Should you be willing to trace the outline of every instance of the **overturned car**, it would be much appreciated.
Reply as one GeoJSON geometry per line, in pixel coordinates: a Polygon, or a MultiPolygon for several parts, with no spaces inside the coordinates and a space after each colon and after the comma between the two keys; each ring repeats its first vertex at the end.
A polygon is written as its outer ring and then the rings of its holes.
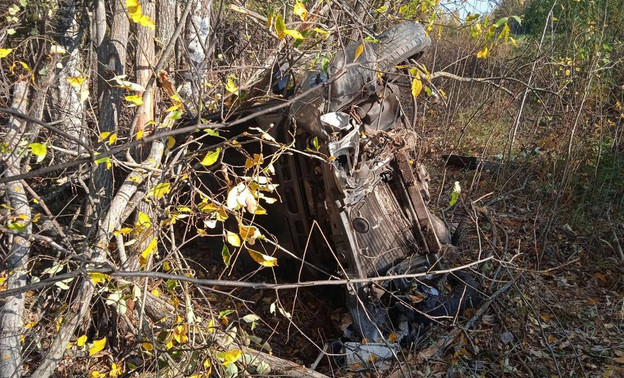
{"type": "Polygon", "coordinates": [[[459,272],[442,275],[432,273],[443,268],[442,251],[452,250],[450,233],[443,221],[429,211],[429,177],[425,168],[417,159],[419,136],[412,128],[401,106],[399,86],[391,80],[400,63],[419,58],[431,43],[421,24],[409,21],[397,24],[375,38],[376,43],[352,43],[336,53],[327,70],[310,71],[294,86],[289,84],[290,72],[285,64],[272,78],[271,87],[290,101],[278,111],[263,111],[253,121],[276,141],[302,153],[283,154],[274,164],[277,188],[282,201],[273,205],[266,220],[255,220],[269,233],[275,236],[283,248],[298,254],[313,271],[359,281],[348,285],[345,295],[354,323],[345,330],[345,336],[331,345],[334,353],[344,356],[340,361],[350,365],[356,362],[365,363],[394,356],[396,348],[419,337],[423,327],[436,318],[452,317],[464,308],[474,306],[479,299],[475,281],[470,274],[459,272]],[[366,279],[383,276],[394,278],[379,280],[366,279]]]}

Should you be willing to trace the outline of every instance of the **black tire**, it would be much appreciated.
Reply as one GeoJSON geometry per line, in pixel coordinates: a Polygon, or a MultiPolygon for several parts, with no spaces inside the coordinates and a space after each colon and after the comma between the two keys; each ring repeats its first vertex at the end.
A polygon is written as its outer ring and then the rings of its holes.
{"type": "Polygon", "coordinates": [[[378,36],[379,43],[375,44],[379,68],[383,72],[390,71],[394,66],[403,62],[412,57],[421,55],[431,44],[431,39],[427,36],[424,28],[421,24],[411,21],[406,21],[393,26],[378,36]]]}

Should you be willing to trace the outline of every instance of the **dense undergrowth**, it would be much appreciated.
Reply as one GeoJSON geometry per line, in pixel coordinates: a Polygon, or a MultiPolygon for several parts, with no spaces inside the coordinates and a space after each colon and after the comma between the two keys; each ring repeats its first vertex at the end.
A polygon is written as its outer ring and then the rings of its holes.
{"type": "MultiPolygon", "coordinates": [[[[213,2],[211,16],[216,24],[209,46],[183,42],[165,69],[178,85],[179,94],[165,91],[167,79],[159,82],[160,99],[152,125],[179,121],[189,132],[162,140],[164,166],[148,166],[139,178],[151,180],[139,199],[152,207],[118,225],[104,247],[114,263],[146,272],[197,279],[282,283],[298,280],[299,265],[275,264],[275,257],[239,247],[256,236],[242,222],[245,205],[226,212],[227,190],[254,175],[270,173],[269,163],[286,151],[258,156],[241,148],[241,140],[229,128],[198,130],[217,119],[227,119],[236,108],[265,102],[267,84],[257,80],[271,57],[292,61],[297,79],[309,66],[325,67],[340,42],[364,39],[363,24],[378,31],[403,18],[418,19],[428,26],[434,44],[421,60],[433,79],[422,76],[424,85],[438,89],[439,97],[422,92],[415,103],[406,87],[403,104],[423,142],[420,154],[431,175],[432,210],[453,230],[464,227],[457,250],[444,255],[455,267],[489,257],[493,259],[472,269],[479,282],[484,305],[429,327],[422,338],[404,348],[397,362],[383,371],[356,372],[337,366],[331,356],[319,359],[316,371],[331,376],[624,376],[624,256],[622,252],[624,236],[624,88],[622,11],[616,1],[526,1],[505,1],[489,15],[452,15],[435,1],[380,2],[367,14],[359,4],[304,1],[306,12],[322,14],[316,31],[304,30],[301,7],[296,15],[294,5],[268,2],[213,2]],[[450,154],[478,157],[488,168],[471,170],[447,166],[441,156],[450,154]],[[205,118],[179,117],[182,108],[201,109],[205,118]],[[455,181],[463,188],[457,204],[449,205],[455,181]],[[200,48],[213,49],[201,64],[193,60],[200,48]],[[284,15],[289,28],[277,32],[277,15],[284,15]],[[214,169],[227,153],[237,162],[214,169]],[[303,43],[290,37],[299,28],[306,33],[303,43]],[[171,170],[177,158],[183,160],[183,170],[171,170]],[[211,180],[218,180],[226,188],[219,192],[211,180]],[[118,256],[126,247],[130,260],[118,256]],[[224,229],[211,230],[218,221],[224,229]]],[[[253,359],[247,347],[305,366],[314,364],[328,340],[340,338],[350,320],[342,289],[321,287],[282,291],[200,285],[160,276],[147,279],[102,276],[90,273],[27,292],[23,339],[23,373],[30,374],[41,364],[61,329],[81,307],[78,277],[95,287],[88,312],[71,333],[54,374],[61,376],[233,376],[245,368],[259,376],[268,375],[269,368],[253,359]],[[143,316],[148,299],[159,311],[143,316]]],[[[140,180],[134,174],[141,154],[132,149],[135,161],[122,157],[84,161],[74,166],[24,179],[39,196],[28,198],[43,221],[36,225],[28,268],[30,284],[63,273],[81,271],[95,238],[84,209],[98,206],[90,178],[112,168],[115,188],[140,180]],[[61,251],[51,247],[50,240],[63,240],[61,251]],[[52,197],[47,210],[40,205],[52,197]]],[[[62,27],[56,24],[57,2],[17,1],[0,9],[9,26],[0,30],[1,108],[9,108],[21,83],[27,82],[34,104],[47,85],[48,73],[70,62],[49,51],[62,27]]],[[[50,86],[67,86],[72,97],[86,96],[81,136],[98,154],[116,144],[140,140],[132,122],[139,100],[128,91],[118,114],[117,142],[100,127],[101,98],[103,81],[112,79],[83,58],[82,64],[50,86]]],[[[63,144],[56,131],[38,130],[25,134],[23,174],[76,158],[76,144],[63,144]]],[[[14,269],[8,269],[10,237],[23,225],[7,202],[3,205],[2,291],[14,269]]],[[[73,111],[62,106],[57,98],[28,110],[46,122],[70,119],[73,111]]],[[[132,37],[121,87],[139,79],[141,42],[132,37]]],[[[130,1],[121,8],[133,11],[131,36],[148,22],[130,1]]],[[[92,49],[94,43],[81,34],[77,45],[92,49]]],[[[244,136],[267,143],[265,135],[254,131],[244,136]]],[[[0,113],[3,124],[12,120],[7,113],[0,113]]],[[[103,12],[110,17],[114,5],[103,12]]]]}

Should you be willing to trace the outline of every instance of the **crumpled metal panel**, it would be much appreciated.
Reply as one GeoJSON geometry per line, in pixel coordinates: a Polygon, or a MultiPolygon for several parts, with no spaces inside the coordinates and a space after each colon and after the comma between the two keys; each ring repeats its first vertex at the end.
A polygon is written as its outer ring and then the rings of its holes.
{"type": "Polygon", "coordinates": [[[375,189],[360,201],[349,213],[350,226],[355,236],[355,244],[354,248],[359,256],[361,270],[364,276],[369,277],[380,275],[397,261],[416,252],[417,244],[407,219],[402,215],[400,207],[388,184],[384,182],[380,182],[375,189]],[[362,227],[362,224],[367,224],[367,227],[362,227]]]}

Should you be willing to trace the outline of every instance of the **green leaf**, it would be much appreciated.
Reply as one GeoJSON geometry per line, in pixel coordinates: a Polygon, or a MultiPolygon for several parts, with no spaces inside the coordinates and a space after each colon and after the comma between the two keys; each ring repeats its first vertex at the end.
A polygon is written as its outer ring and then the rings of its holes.
{"type": "Polygon", "coordinates": [[[228,310],[224,310],[219,313],[218,315],[218,319],[221,319],[228,316],[236,311],[229,309],[228,310]]]}
{"type": "Polygon", "coordinates": [[[204,129],[204,133],[205,131],[208,135],[218,137],[220,135],[218,131],[211,129],[204,129]]]}
{"type": "Polygon", "coordinates": [[[227,245],[224,244],[221,252],[223,260],[226,266],[229,266],[231,255],[230,251],[227,245]]]}
{"type": "Polygon", "coordinates": [[[29,146],[33,154],[33,155],[37,156],[37,163],[41,162],[45,157],[47,153],[47,148],[44,144],[38,143],[31,143],[29,146]]]}
{"type": "Polygon", "coordinates": [[[231,78],[228,78],[225,86],[226,91],[227,91],[234,94],[238,94],[238,88],[234,82],[233,78],[229,77],[231,78]]]}
{"type": "Polygon", "coordinates": [[[519,24],[521,25],[522,21],[520,17],[516,15],[511,15],[513,16],[509,16],[513,19],[519,24]]]}
{"type": "Polygon", "coordinates": [[[110,157],[106,156],[107,157],[100,158],[95,160],[96,165],[97,164],[106,163],[106,168],[109,169],[111,168],[112,164],[110,157]]]}
{"type": "Polygon", "coordinates": [[[465,22],[470,22],[478,19],[479,18],[479,14],[471,14],[466,17],[465,22]]]}
{"type": "Polygon", "coordinates": [[[451,195],[451,199],[449,203],[449,206],[453,206],[458,200],[459,196],[461,192],[461,187],[459,182],[457,181],[455,181],[453,191],[451,195]]]}
{"type": "Polygon", "coordinates": [[[18,222],[9,223],[8,226],[8,228],[12,230],[17,232],[21,232],[25,231],[27,225],[20,221],[16,221],[18,222]]]}
{"type": "Polygon", "coordinates": [[[202,165],[206,166],[210,166],[216,163],[219,157],[221,150],[221,148],[216,148],[216,149],[212,151],[208,151],[208,152],[200,163],[202,165]]]}
{"type": "Polygon", "coordinates": [[[502,26],[507,23],[508,19],[508,17],[504,17],[500,19],[494,24],[495,29],[496,28],[498,28],[502,26]]]}
{"type": "Polygon", "coordinates": [[[318,137],[315,136],[312,140],[312,143],[314,147],[316,150],[317,151],[318,151],[320,147],[319,144],[318,137]]]}
{"type": "Polygon", "coordinates": [[[379,41],[378,39],[371,36],[368,36],[363,39],[364,42],[375,43],[379,43],[379,41]]]}

